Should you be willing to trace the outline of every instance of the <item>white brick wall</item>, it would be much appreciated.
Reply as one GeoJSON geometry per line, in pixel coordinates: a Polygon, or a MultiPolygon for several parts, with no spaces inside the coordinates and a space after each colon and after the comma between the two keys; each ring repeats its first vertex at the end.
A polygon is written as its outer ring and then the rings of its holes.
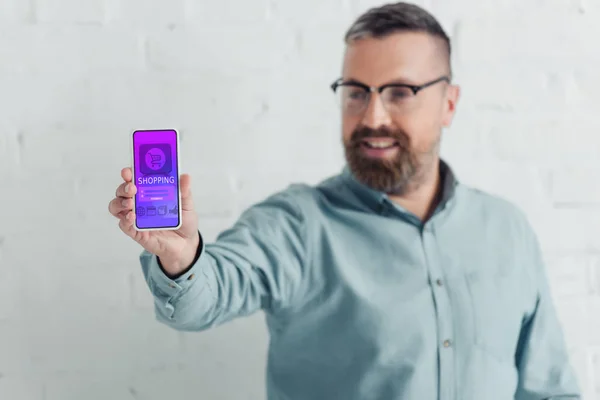
{"type": "MultiPolygon", "coordinates": [[[[328,86],[339,74],[344,30],[358,13],[383,2],[371,0],[252,1],[142,0],[0,0],[0,267],[0,400],[160,399],[197,394],[204,399],[252,399],[264,397],[263,373],[267,338],[261,314],[199,335],[176,333],[153,321],[151,298],[142,279],[138,261],[139,248],[121,233],[105,208],[119,181],[119,170],[129,163],[128,133],[134,128],[177,126],[183,134],[182,168],[191,173],[203,231],[210,241],[247,206],[294,180],[314,182],[340,169],[342,158],[338,118],[328,86]]],[[[598,50],[600,0],[419,0],[437,15],[454,40],[456,78],[464,89],[456,121],[444,138],[443,153],[455,167],[461,180],[511,199],[526,211],[537,229],[547,258],[550,278],[575,365],[587,399],[600,399],[600,191],[597,186],[600,148],[598,50]]]]}

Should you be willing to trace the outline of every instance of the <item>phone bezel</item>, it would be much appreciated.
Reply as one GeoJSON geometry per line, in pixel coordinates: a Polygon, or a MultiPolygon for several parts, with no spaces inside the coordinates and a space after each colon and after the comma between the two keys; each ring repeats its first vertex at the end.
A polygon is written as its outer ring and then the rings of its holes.
{"type": "Polygon", "coordinates": [[[176,140],[176,151],[177,177],[176,175],[177,185],[178,225],[173,227],[158,227],[142,228],[137,226],[136,199],[136,195],[133,196],[133,211],[136,218],[134,220],[134,228],[138,231],[146,231],[177,230],[181,228],[182,224],[181,190],[180,185],[180,177],[181,173],[180,166],[180,139],[179,130],[175,128],[166,128],[162,129],[136,129],[131,131],[130,138],[130,155],[131,159],[132,181],[136,188],[137,189],[135,169],[135,153],[134,137],[137,132],[148,132],[171,131],[175,132],[176,140]]]}

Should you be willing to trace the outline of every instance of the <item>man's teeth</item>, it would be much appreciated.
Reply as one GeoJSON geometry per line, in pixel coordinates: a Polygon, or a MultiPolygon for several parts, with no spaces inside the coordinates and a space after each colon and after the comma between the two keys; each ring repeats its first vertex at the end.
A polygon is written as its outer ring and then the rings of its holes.
{"type": "Polygon", "coordinates": [[[376,148],[386,148],[391,147],[396,143],[393,141],[365,141],[365,142],[369,147],[376,148]]]}

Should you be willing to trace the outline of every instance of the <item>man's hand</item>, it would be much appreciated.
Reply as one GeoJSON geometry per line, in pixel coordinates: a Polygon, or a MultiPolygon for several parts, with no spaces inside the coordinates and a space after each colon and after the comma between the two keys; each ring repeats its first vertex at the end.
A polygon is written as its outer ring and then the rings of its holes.
{"type": "Polygon", "coordinates": [[[136,192],[136,187],[132,181],[132,173],[131,168],[125,168],[120,172],[124,182],[117,187],[115,198],[110,201],[109,210],[112,215],[119,219],[119,227],[127,235],[140,244],[143,248],[159,257],[162,265],[168,275],[175,276],[179,274],[190,266],[194,259],[200,239],[198,231],[198,218],[194,209],[190,185],[190,175],[182,174],[180,180],[181,194],[182,224],[179,230],[151,231],[137,231],[134,226],[135,216],[133,209],[133,197],[136,192]]]}

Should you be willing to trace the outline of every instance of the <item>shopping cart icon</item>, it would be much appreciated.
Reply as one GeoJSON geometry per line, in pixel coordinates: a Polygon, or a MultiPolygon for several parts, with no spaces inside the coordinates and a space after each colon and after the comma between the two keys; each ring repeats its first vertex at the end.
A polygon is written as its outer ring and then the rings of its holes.
{"type": "Polygon", "coordinates": [[[141,172],[146,175],[161,174],[169,174],[172,170],[172,151],[171,146],[167,143],[158,143],[154,144],[144,144],[140,145],[139,154],[141,172]]]}
{"type": "Polygon", "coordinates": [[[153,169],[157,169],[161,167],[162,162],[161,161],[162,157],[161,154],[153,154],[149,152],[146,154],[150,157],[151,165],[151,166],[153,169]]]}

